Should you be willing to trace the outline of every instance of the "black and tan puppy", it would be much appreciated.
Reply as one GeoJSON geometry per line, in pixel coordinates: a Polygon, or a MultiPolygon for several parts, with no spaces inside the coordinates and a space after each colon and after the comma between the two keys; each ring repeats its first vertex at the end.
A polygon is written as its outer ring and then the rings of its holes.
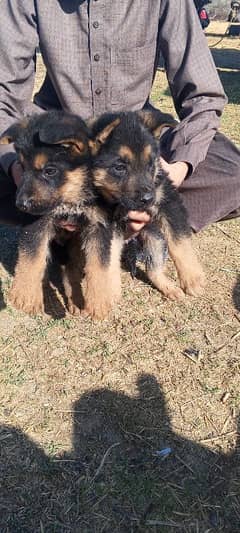
{"type": "Polygon", "coordinates": [[[23,168],[23,178],[16,197],[16,205],[21,210],[37,216],[36,221],[22,230],[20,238],[19,253],[13,283],[10,292],[10,299],[14,306],[31,314],[35,314],[44,310],[44,302],[43,287],[46,281],[46,269],[48,260],[50,256],[50,243],[54,241],[63,244],[64,260],[66,264],[64,276],[64,282],[69,312],[74,312],[81,306],[80,281],[81,245],[79,235],[88,225],[86,211],[91,219],[91,228],[101,223],[100,211],[95,208],[93,189],[89,177],[89,160],[88,131],[86,125],[79,117],[65,113],[54,111],[28,118],[12,126],[0,142],[5,143],[14,142],[15,148],[23,168]]]}
{"type": "Polygon", "coordinates": [[[165,238],[179,275],[181,287],[189,294],[198,294],[202,289],[203,273],[191,246],[191,233],[184,208],[177,192],[159,166],[159,150],[156,138],[162,127],[162,116],[149,113],[131,113],[103,116],[93,125],[90,139],[85,123],[78,117],[60,112],[52,112],[33,117],[12,127],[1,142],[13,142],[24,169],[23,181],[17,195],[17,204],[20,209],[40,217],[36,222],[24,228],[20,240],[19,255],[10,296],[12,303],[18,308],[34,314],[44,310],[43,287],[46,277],[46,268],[52,240],[64,242],[67,253],[64,280],[68,309],[73,313],[78,312],[84,303],[85,310],[94,318],[104,318],[119,299],[121,291],[120,264],[129,210],[148,211],[152,221],[140,233],[138,239],[146,260],[147,274],[152,283],[168,297],[175,299],[183,296],[182,290],[174,285],[163,273],[163,260],[165,253],[165,238]]]}
{"type": "Polygon", "coordinates": [[[147,275],[153,284],[166,296],[172,299],[178,299],[184,296],[184,292],[191,295],[199,295],[202,291],[204,283],[204,277],[203,272],[193,249],[191,239],[191,230],[187,220],[187,214],[178,192],[163,171],[159,162],[159,144],[158,139],[163,126],[163,118],[160,112],[129,112],[116,114],[106,114],[99,118],[92,126],[92,134],[91,148],[93,156],[92,171],[94,184],[103,200],[106,209],[111,213],[115,227],[115,232],[112,243],[112,262],[115,258],[115,268],[114,275],[116,284],[120,285],[120,259],[129,211],[146,211],[151,217],[151,221],[139,234],[138,239],[145,258],[147,275]],[[163,271],[163,267],[165,252],[165,240],[178,273],[181,288],[175,286],[173,282],[166,277],[163,271]]]}

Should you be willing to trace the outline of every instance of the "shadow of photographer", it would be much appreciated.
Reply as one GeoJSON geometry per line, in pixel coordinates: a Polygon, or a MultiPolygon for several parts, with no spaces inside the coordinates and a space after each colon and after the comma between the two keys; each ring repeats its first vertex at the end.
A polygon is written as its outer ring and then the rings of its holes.
{"type": "Polygon", "coordinates": [[[134,397],[104,388],[91,391],[82,395],[74,406],[73,446],[71,451],[58,456],[48,457],[41,448],[19,430],[3,425],[0,430],[0,528],[2,532],[59,531],[103,532],[154,531],[158,532],[185,531],[221,531],[235,533],[239,532],[239,512],[238,503],[240,495],[238,449],[228,455],[216,452],[176,434],[172,429],[163,394],[154,376],[140,375],[137,382],[138,393],[134,397]]]}

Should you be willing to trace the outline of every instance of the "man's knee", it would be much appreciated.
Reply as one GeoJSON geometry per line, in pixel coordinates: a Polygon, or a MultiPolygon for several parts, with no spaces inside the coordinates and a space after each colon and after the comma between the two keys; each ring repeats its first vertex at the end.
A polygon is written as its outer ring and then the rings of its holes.
{"type": "Polygon", "coordinates": [[[223,133],[217,132],[212,142],[209,147],[209,149],[206,160],[211,159],[216,169],[216,172],[223,173],[226,177],[233,178],[240,178],[240,151],[236,144],[235,144],[227,137],[223,133]]]}

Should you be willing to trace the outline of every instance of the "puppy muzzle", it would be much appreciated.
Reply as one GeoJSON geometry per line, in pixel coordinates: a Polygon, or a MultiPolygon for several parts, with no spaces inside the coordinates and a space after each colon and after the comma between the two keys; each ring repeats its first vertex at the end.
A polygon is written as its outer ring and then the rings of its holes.
{"type": "Polygon", "coordinates": [[[39,203],[37,202],[32,198],[26,195],[24,195],[20,193],[21,194],[17,194],[16,201],[16,206],[20,211],[34,215],[42,215],[46,214],[50,212],[52,208],[52,205],[51,207],[47,204],[43,203],[39,203]]]}
{"type": "Polygon", "coordinates": [[[32,199],[24,195],[20,195],[22,194],[16,196],[16,204],[17,208],[24,212],[31,212],[34,207],[34,203],[32,199]]]}
{"type": "Polygon", "coordinates": [[[144,192],[143,194],[139,194],[135,197],[133,198],[129,197],[125,197],[121,198],[120,203],[119,201],[121,207],[127,211],[133,210],[136,211],[144,211],[149,213],[150,215],[155,202],[155,192],[144,192]]]}

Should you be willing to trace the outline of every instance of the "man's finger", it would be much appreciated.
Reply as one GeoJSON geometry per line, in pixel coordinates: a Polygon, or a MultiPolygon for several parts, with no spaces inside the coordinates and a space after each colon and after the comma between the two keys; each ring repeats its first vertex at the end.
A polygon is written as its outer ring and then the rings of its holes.
{"type": "Polygon", "coordinates": [[[164,160],[161,156],[160,158],[160,162],[162,169],[166,172],[170,171],[169,170],[169,163],[166,162],[165,159],[164,160]]]}
{"type": "Polygon", "coordinates": [[[139,211],[133,211],[133,210],[128,212],[128,219],[130,223],[134,222],[135,223],[144,223],[143,225],[149,222],[151,217],[150,216],[148,213],[139,211]]]}
{"type": "Polygon", "coordinates": [[[141,223],[143,222],[137,222],[132,221],[128,222],[128,225],[129,229],[135,233],[135,232],[139,232],[145,225],[145,222],[141,223]]]}

